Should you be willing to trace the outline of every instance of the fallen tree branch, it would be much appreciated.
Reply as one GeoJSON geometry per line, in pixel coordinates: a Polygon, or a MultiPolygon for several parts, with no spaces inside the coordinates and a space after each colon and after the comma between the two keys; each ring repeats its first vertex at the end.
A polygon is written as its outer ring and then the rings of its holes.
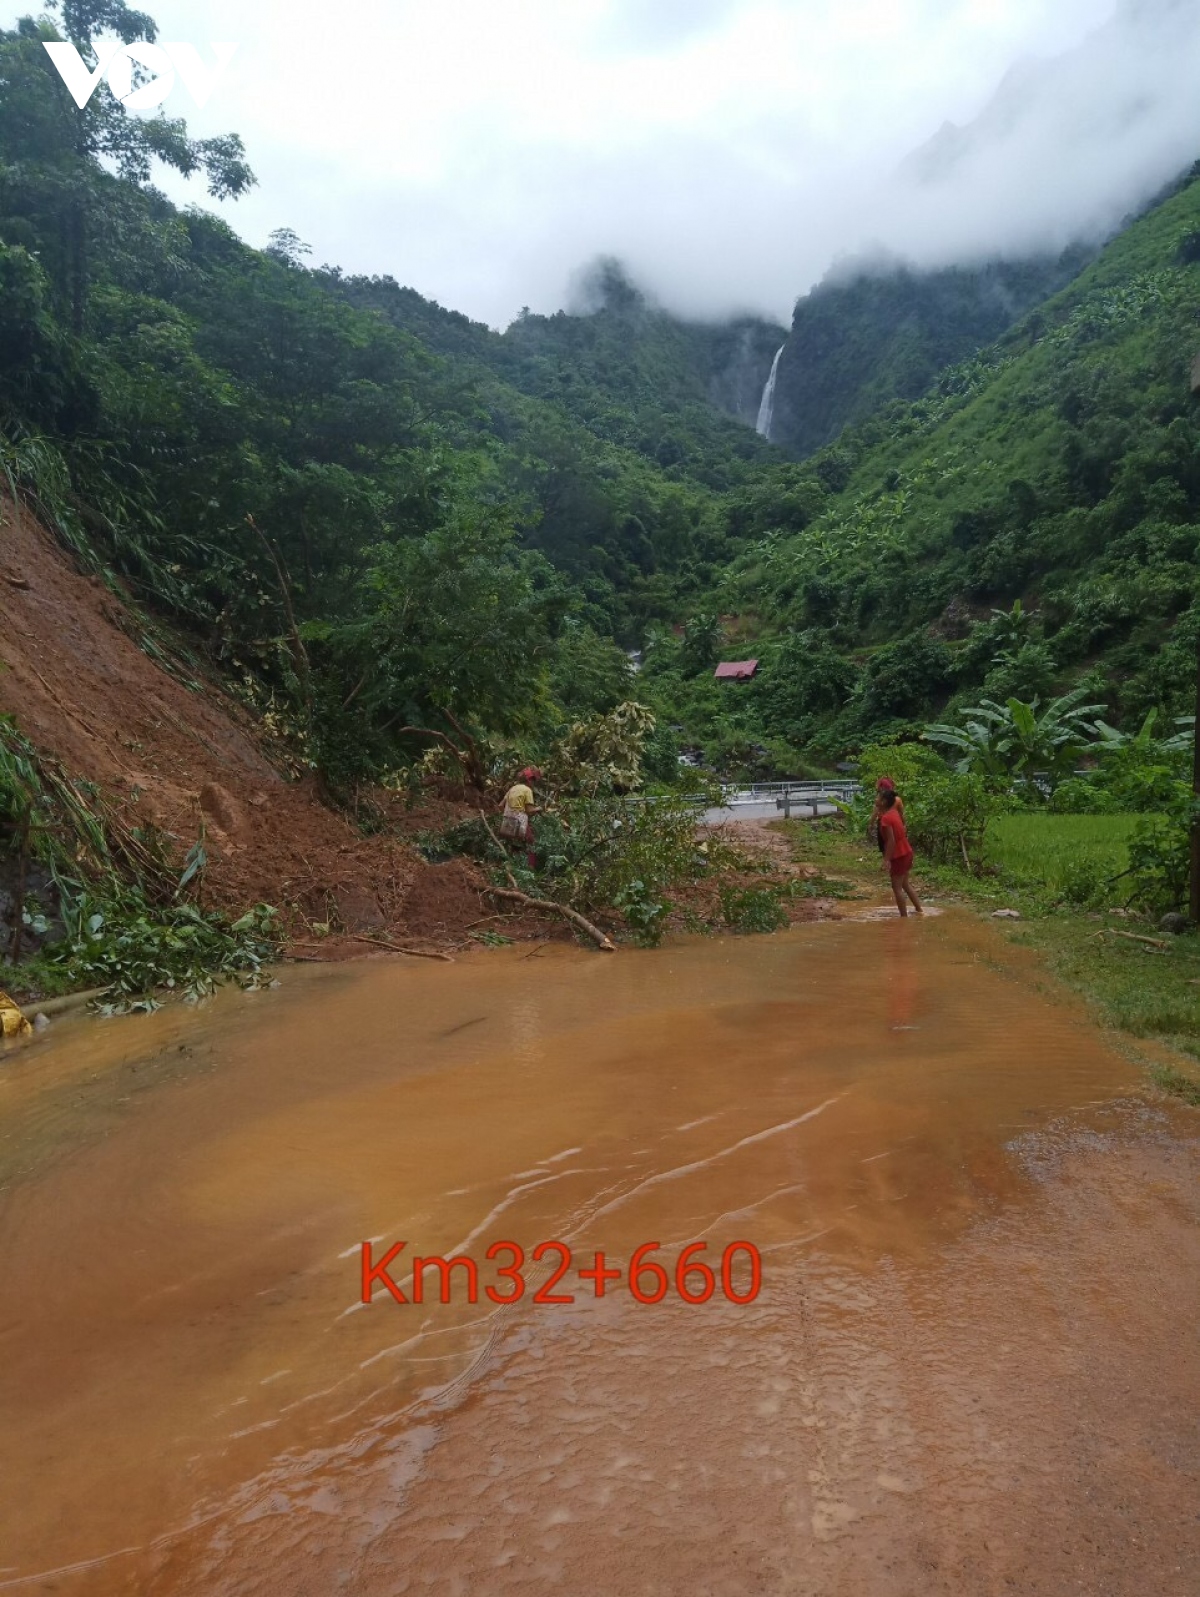
{"type": "Polygon", "coordinates": [[[371,936],[359,934],[352,934],[353,940],[362,942],[413,957],[420,957],[448,962],[455,962],[450,955],[435,951],[419,950],[398,944],[381,936],[371,936]]]}
{"type": "Polygon", "coordinates": [[[487,833],[503,857],[505,874],[512,890],[519,891],[515,878],[507,862],[508,858],[508,852],[493,830],[482,808],[478,813],[487,833]]]}
{"type": "Polygon", "coordinates": [[[616,951],[613,943],[602,931],[573,909],[556,901],[535,898],[518,890],[515,878],[507,864],[507,853],[488,821],[484,812],[479,810],[480,819],[493,842],[506,858],[505,873],[510,885],[509,890],[492,887],[485,888],[486,893],[536,909],[561,915],[587,933],[602,951],[616,951]]]}
{"type": "Polygon", "coordinates": [[[572,908],[556,901],[535,898],[516,889],[506,889],[495,887],[487,887],[485,892],[498,898],[518,903],[530,908],[561,915],[586,933],[602,951],[616,951],[615,946],[601,930],[572,908]]]}
{"type": "Polygon", "coordinates": [[[1160,951],[1166,951],[1171,945],[1167,942],[1162,940],[1122,931],[1112,928],[1104,927],[1098,935],[1110,935],[1150,946],[1160,951]]]}
{"type": "Polygon", "coordinates": [[[102,997],[110,991],[110,987],[97,987],[37,1002],[29,1001],[23,1007],[36,1017],[39,1013],[48,1019],[76,1008],[83,1007],[94,1000],[102,997]]]}

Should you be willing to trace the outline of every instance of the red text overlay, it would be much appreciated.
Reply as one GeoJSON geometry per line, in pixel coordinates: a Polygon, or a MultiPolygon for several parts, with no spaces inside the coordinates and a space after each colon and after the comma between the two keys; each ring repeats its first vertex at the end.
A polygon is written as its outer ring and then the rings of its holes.
{"type": "MultiPolygon", "coordinates": [[[[638,1304],[656,1304],[672,1295],[689,1304],[704,1304],[715,1297],[741,1306],[755,1301],[762,1287],[762,1263],[758,1249],[750,1241],[733,1241],[710,1263],[704,1259],[708,1244],[697,1241],[684,1248],[674,1260],[653,1258],[662,1248],[657,1241],[640,1245],[624,1268],[610,1267],[602,1250],[575,1270],[571,1247],[560,1241],[539,1242],[530,1253],[534,1265],[550,1264],[550,1276],[531,1294],[531,1301],[538,1305],[575,1303],[576,1292],[562,1289],[578,1281],[589,1284],[593,1298],[603,1298],[610,1283],[618,1291],[623,1284],[638,1304]]],[[[437,1300],[449,1304],[454,1294],[471,1305],[479,1301],[481,1267],[472,1258],[411,1255],[409,1261],[400,1260],[409,1243],[397,1241],[375,1260],[370,1242],[361,1243],[361,1302],[368,1305],[376,1295],[403,1304],[437,1300]]],[[[486,1298],[497,1304],[512,1304],[526,1296],[526,1251],[514,1241],[502,1240],[490,1245],[485,1256],[495,1279],[482,1287],[486,1298]]]]}

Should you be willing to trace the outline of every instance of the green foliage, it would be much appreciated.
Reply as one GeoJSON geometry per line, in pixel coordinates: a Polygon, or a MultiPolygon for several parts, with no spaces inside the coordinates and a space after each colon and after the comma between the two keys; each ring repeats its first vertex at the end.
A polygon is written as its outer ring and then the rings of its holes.
{"type": "Polygon", "coordinates": [[[771,933],[785,928],[790,922],[778,888],[741,888],[723,884],[719,893],[722,915],[725,923],[732,931],[742,934],[771,933]]]}
{"type": "MultiPolygon", "coordinates": [[[[98,88],[82,111],[76,106],[41,45],[60,36],[51,24],[24,19],[12,32],[0,31],[0,77],[6,88],[0,99],[0,233],[36,253],[73,335],[84,333],[89,295],[102,257],[114,247],[123,252],[130,242],[121,236],[131,196],[148,184],[157,161],[186,177],[202,171],[214,198],[237,197],[255,182],[235,134],[193,141],[182,122],[160,115],[146,119],[129,114],[106,82],[98,88]]],[[[51,0],[69,39],[91,60],[93,35],[112,32],[126,41],[156,38],[154,20],[114,0],[51,0]]]]}
{"type": "Polygon", "coordinates": [[[690,617],[685,625],[683,638],[679,654],[679,660],[682,670],[690,674],[697,674],[711,670],[719,659],[722,643],[722,630],[719,617],[710,611],[702,611],[690,617]]]}
{"type": "Polygon", "coordinates": [[[1058,784],[1048,799],[1048,808],[1055,813],[1067,815],[1083,815],[1117,813],[1126,808],[1139,808],[1135,805],[1123,806],[1110,792],[1091,776],[1068,777],[1058,784]]]}
{"type": "Polygon", "coordinates": [[[790,339],[779,369],[772,439],[801,455],[832,443],[848,424],[860,423],[895,399],[916,400],[932,388],[961,399],[985,385],[996,363],[978,354],[1025,312],[1068,282],[1086,262],[1086,252],[1073,249],[1059,260],[995,264],[920,273],[884,261],[862,263],[856,271],[841,265],[797,305],[790,339]]]}
{"type": "MultiPolygon", "coordinates": [[[[696,844],[696,807],[679,795],[636,801],[608,790],[585,796],[563,798],[538,821],[539,874],[524,883],[531,892],[569,903],[587,913],[617,908],[638,940],[650,946],[661,937],[670,907],[670,890],[707,874],[710,865],[696,844]]],[[[521,868],[513,866],[519,882],[523,880],[521,868]]]]}
{"type": "MultiPolygon", "coordinates": [[[[314,757],[326,774],[343,784],[400,762],[405,748],[421,748],[430,735],[458,734],[467,722],[504,738],[530,733],[549,715],[547,680],[553,633],[564,599],[553,573],[541,556],[519,549],[513,528],[502,513],[479,506],[464,496],[449,506],[446,523],[419,537],[377,544],[364,553],[368,562],[352,612],[344,621],[307,621],[298,628],[312,674],[314,757]]],[[[298,672],[293,682],[298,693],[305,688],[298,672]]]]}
{"type": "Polygon", "coordinates": [[[640,878],[634,878],[618,893],[614,901],[615,907],[620,910],[640,946],[656,947],[661,941],[670,909],[670,904],[650,890],[640,878]]]}
{"type": "Polygon", "coordinates": [[[1194,718],[1179,718],[1180,731],[1167,737],[1155,737],[1156,711],[1150,710],[1136,733],[1123,733],[1099,720],[1095,725],[1100,739],[1093,749],[1098,764],[1091,776],[1092,784],[1104,795],[1113,809],[1129,812],[1166,810],[1177,804],[1190,772],[1194,739],[1194,718]]]}
{"type": "Polygon", "coordinates": [[[643,785],[643,757],[647,742],[656,729],[656,718],[644,705],[629,700],[619,705],[608,714],[572,724],[554,750],[553,765],[559,783],[574,793],[593,799],[602,792],[632,793],[643,785]]]}
{"type": "Polygon", "coordinates": [[[828,635],[819,629],[809,629],[786,636],[766,658],[761,684],[757,685],[763,726],[767,732],[800,747],[818,733],[820,718],[838,712],[859,688],[859,673],[856,667],[834,648],[828,635]]]}
{"type": "Polygon", "coordinates": [[[906,720],[918,716],[924,706],[948,688],[952,675],[952,657],[946,644],[924,632],[916,632],[878,650],[867,664],[862,697],[862,717],[867,726],[896,719],[906,720]]]}
{"type": "Polygon", "coordinates": [[[611,640],[600,635],[590,626],[572,618],[564,627],[551,661],[548,685],[553,700],[573,717],[582,718],[609,713],[630,697],[634,675],[628,656],[611,640]]]}
{"type": "MultiPolygon", "coordinates": [[[[264,963],[278,952],[277,911],[261,904],[235,921],[185,900],[185,893],[198,889],[207,860],[202,842],[194,844],[181,872],[155,835],[128,829],[93,789],[72,782],[55,762],[42,758],[10,723],[0,718],[0,850],[22,853],[48,866],[56,891],[58,912],[66,928],[66,939],[47,949],[40,961],[49,975],[67,987],[106,987],[109,1011],[155,1008],[154,989],[165,987],[192,999],[211,993],[218,982],[234,977],[246,985],[258,985],[264,963]]],[[[26,926],[44,932],[26,904],[26,926]]]]}
{"type": "Polygon", "coordinates": [[[1185,784],[1180,783],[1165,813],[1141,816],[1129,843],[1131,878],[1138,900],[1147,908],[1158,912],[1184,909],[1189,899],[1191,828],[1200,823],[1200,804],[1185,784]]]}
{"type": "Polygon", "coordinates": [[[265,963],[277,954],[280,938],[276,928],[277,910],[261,904],[233,923],[219,913],[204,913],[196,905],[150,906],[140,894],[126,890],[118,897],[97,897],[86,893],[77,905],[78,931],[73,940],[54,951],[54,957],[79,987],[106,987],[105,1013],[156,1009],[155,990],[166,988],[194,1001],[213,992],[218,982],[233,977],[244,987],[260,986],[265,963]]]}
{"type": "Polygon", "coordinates": [[[1052,789],[1073,770],[1093,740],[1093,729],[1086,717],[1098,715],[1105,705],[1083,703],[1086,687],[1054,699],[1041,710],[1037,699],[1028,704],[1014,698],[1001,705],[989,700],[961,712],[966,720],[962,728],[939,722],[925,728],[924,739],[947,746],[959,756],[955,769],[1020,783],[1028,794],[1037,795],[1039,779],[1052,789]]]}

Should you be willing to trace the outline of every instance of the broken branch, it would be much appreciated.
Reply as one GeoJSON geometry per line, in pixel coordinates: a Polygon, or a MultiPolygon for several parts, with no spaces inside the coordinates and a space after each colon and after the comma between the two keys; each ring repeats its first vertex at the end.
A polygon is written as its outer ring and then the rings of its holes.
{"type": "Polygon", "coordinates": [[[1147,945],[1161,951],[1168,949],[1171,945],[1166,941],[1126,932],[1107,927],[1102,929],[1102,934],[1106,934],[1147,945]]]}
{"type": "Polygon", "coordinates": [[[613,943],[601,930],[576,911],[568,906],[555,901],[535,898],[516,889],[505,889],[489,886],[485,891],[492,896],[521,904],[529,908],[560,915],[585,932],[602,951],[616,951],[613,943]]]}
{"type": "Polygon", "coordinates": [[[505,874],[512,890],[519,891],[515,878],[507,862],[507,851],[493,830],[482,808],[478,813],[487,833],[504,858],[504,866],[505,874]]]}
{"type": "Polygon", "coordinates": [[[436,951],[420,950],[397,944],[384,937],[353,934],[352,939],[413,957],[420,957],[448,962],[455,962],[450,955],[436,951]]]}

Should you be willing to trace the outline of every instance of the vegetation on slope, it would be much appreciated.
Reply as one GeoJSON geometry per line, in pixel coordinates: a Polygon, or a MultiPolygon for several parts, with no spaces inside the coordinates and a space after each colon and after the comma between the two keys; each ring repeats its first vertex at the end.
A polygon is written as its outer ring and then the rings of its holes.
{"type": "Polygon", "coordinates": [[[879,737],[915,735],[933,714],[979,696],[1041,698],[1080,682],[1119,724],[1157,707],[1165,718],[1189,712],[1195,661],[1197,522],[1200,517],[1200,408],[1189,392],[1189,370],[1200,344],[1200,185],[1194,173],[1174,194],[1118,237],[1080,277],[977,358],[942,375],[932,393],[914,404],[892,404],[803,465],[778,465],[729,499],[730,529],[747,544],[708,602],[709,611],[735,618],[725,629],[738,651],[763,658],[761,678],[719,698],[668,639],[648,657],[647,676],[698,742],[769,746],[774,738],[801,755],[836,759],[879,737]]]}
{"type": "Polygon", "coordinates": [[[791,329],[779,364],[771,441],[802,458],[835,441],[845,426],[859,424],[892,400],[916,400],[928,391],[945,368],[970,359],[1078,274],[1093,252],[1076,246],[1059,257],[918,272],[892,261],[843,263],[797,303],[791,329]]]}
{"type": "MultiPolygon", "coordinates": [[[[781,330],[750,318],[706,330],[652,308],[610,263],[599,268],[588,315],[526,316],[498,335],[391,282],[309,270],[291,232],[255,252],[210,214],[174,208],[150,185],[155,160],[205,176],[212,194],[239,194],[254,180],[236,136],[194,142],[179,122],[130,118],[105,87],[78,113],[41,49],[53,26],[27,19],[0,37],[0,470],[87,563],[172,627],[262,710],[332,799],[426,764],[450,744],[474,780],[561,749],[635,696],[626,649],[647,648],[636,692],[659,716],[640,756],[638,780],[675,772],[671,725],[728,773],[796,774],[885,737],[907,737],[977,696],[1031,698],[1082,683],[1113,720],[1185,712],[1194,646],[1200,430],[1186,375],[1200,338],[1200,184],[1191,179],[1118,238],[1068,287],[911,402],[880,402],[924,383],[943,356],[975,341],[1076,263],[917,280],[902,273],[854,309],[830,354],[827,431],[845,414],[864,418],[803,464],[780,458],[743,422],[781,330]],[[757,682],[717,685],[711,669],[723,649],[762,657],[757,682]]],[[[101,30],[150,37],[154,24],[115,0],[62,0],[62,26],[82,47],[101,30]]],[[[804,313],[819,320],[834,304],[832,290],[804,313]]]]}

